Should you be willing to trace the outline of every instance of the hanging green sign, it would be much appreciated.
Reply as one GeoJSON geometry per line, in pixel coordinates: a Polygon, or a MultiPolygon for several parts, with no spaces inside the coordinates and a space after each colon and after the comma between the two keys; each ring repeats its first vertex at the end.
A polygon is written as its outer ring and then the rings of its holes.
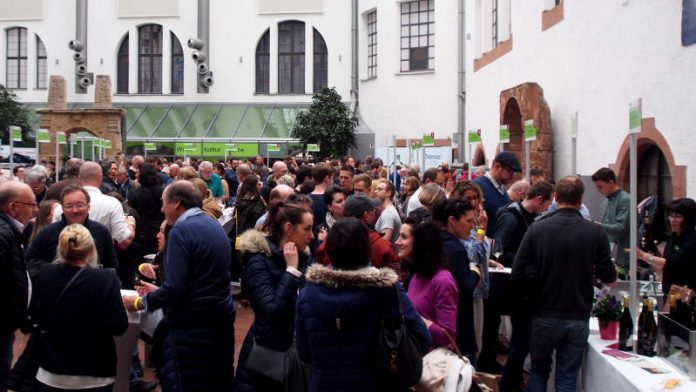
{"type": "Polygon", "coordinates": [[[416,150],[422,147],[422,141],[412,141],[411,144],[411,148],[412,150],[416,150]]]}
{"type": "Polygon", "coordinates": [[[267,151],[270,152],[280,152],[281,150],[281,145],[279,144],[267,144],[267,151]]]}
{"type": "Polygon", "coordinates": [[[510,143],[510,135],[508,125],[504,124],[500,126],[499,135],[499,143],[510,143]]]}
{"type": "Polygon", "coordinates": [[[17,126],[9,126],[11,140],[17,142],[21,142],[22,140],[22,131],[21,127],[17,126]]]}
{"type": "Polygon", "coordinates": [[[637,133],[641,132],[642,112],[642,98],[638,98],[638,99],[630,103],[629,108],[629,133],[637,133]]]}
{"type": "Polygon", "coordinates": [[[575,139],[576,137],[577,139],[578,129],[578,112],[574,112],[574,113],[571,119],[571,138],[575,139]]]}
{"type": "Polygon", "coordinates": [[[307,144],[307,152],[320,152],[320,145],[318,144],[307,144]]]}
{"type": "Polygon", "coordinates": [[[425,134],[422,139],[422,145],[426,146],[430,146],[434,145],[434,133],[430,133],[432,134],[425,134]]]}
{"type": "Polygon", "coordinates": [[[244,157],[244,158],[258,155],[258,143],[235,143],[213,142],[203,143],[203,157],[224,157],[227,150],[227,156],[238,157],[244,157]]]}
{"type": "Polygon", "coordinates": [[[107,149],[108,149],[112,148],[112,142],[110,140],[106,139],[104,139],[103,143],[103,147],[107,149]]]}
{"type": "Polygon", "coordinates": [[[146,142],[143,144],[144,151],[153,151],[157,150],[156,143],[146,142]]]}
{"type": "Polygon", "coordinates": [[[57,132],[57,142],[60,144],[64,144],[67,142],[66,135],[64,132],[57,132]]]}
{"type": "Polygon", "coordinates": [[[481,143],[481,131],[480,129],[478,130],[470,130],[468,133],[468,143],[472,144],[481,143]]]}
{"type": "Polygon", "coordinates": [[[201,143],[183,142],[176,142],[175,145],[175,155],[182,156],[201,156],[201,143]]]}
{"type": "Polygon", "coordinates": [[[50,135],[49,130],[45,129],[39,129],[37,132],[37,142],[40,143],[50,143],[50,135]]]}
{"type": "Polygon", "coordinates": [[[532,141],[536,140],[537,134],[537,130],[534,125],[534,120],[526,120],[524,123],[524,131],[525,141],[532,141]]]}

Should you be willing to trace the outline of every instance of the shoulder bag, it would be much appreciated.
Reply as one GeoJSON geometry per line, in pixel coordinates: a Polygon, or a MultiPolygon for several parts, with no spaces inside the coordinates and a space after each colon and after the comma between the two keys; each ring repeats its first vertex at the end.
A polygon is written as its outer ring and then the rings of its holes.
{"type": "Polygon", "coordinates": [[[299,392],[308,391],[310,382],[310,367],[301,360],[293,344],[286,351],[277,351],[261,345],[256,342],[256,335],[253,338],[253,344],[245,365],[247,369],[267,377],[277,382],[284,382],[286,387],[286,391],[299,392]]]}
{"type": "Polygon", "coordinates": [[[387,318],[388,309],[384,309],[378,333],[374,357],[374,370],[380,391],[400,391],[407,390],[418,383],[421,378],[423,362],[423,349],[406,325],[403,311],[403,307],[397,286],[395,286],[396,299],[398,306],[399,316],[396,320],[387,318]]]}
{"type": "Polygon", "coordinates": [[[465,392],[470,390],[474,371],[467,358],[462,354],[451,335],[444,328],[443,331],[454,349],[454,353],[445,347],[439,347],[426,354],[423,360],[423,369],[422,376],[416,387],[416,391],[421,392],[465,392]]]}

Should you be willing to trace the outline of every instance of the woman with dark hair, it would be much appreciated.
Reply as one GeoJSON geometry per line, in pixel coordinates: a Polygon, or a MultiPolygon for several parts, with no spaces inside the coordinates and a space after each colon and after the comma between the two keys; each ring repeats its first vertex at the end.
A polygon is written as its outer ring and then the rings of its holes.
{"type": "Polygon", "coordinates": [[[370,359],[374,352],[381,320],[384,315],[399,316],[397,298],[402,304],[405,324],[414,335],[424,352],[430,345],[430,337],[424,324],[399,283],[397,274],[390,268],[377,269],[370,266],[370,243],[368,229],[364,222],[356,218],[348,217],[337,221],[328,233],[326,246],[333,268],[316,263],[307,269],[307,285],[301,290],[297,303],[296,334],[298,352],[303,361],[312,365],[312,379],[309,391],[378,391],[379,387],[374,371],[374,364],[370,359]]]}
{"type": "Polygon", "coordinates": [[[132,189],[128,195],[128,203],[138,214],[140,218],[136,227],[136,234],[134,242],[138,245],[137,249],[140,256],[148,254],[155,253],[157,249],[157,244],[156,235],[159,230],[159,226],[164,219],[164,215],[161,210],[162,208],[162,193],[164,189],[161,176],[154,166],[148,163],[143,163],[140,167],[137,176],[140,187],[132,189]]]}
{"type": "Polygon", "coordinates": [[[240,186],[237,198],[235,215],[237,220],[237,235],[240,235],[246,231],[254,228],[257,220],[263,215],[266,210],[266,204],[259,192],[258,184],[260,178],[253,174],[246,177],[240,186]]]}
{"type": "Polygon", "coordinates": [[[402,185],[402,189],[399,196],[399,210],[403,220],[406,216],[407,207],[411,196],[418,190],[420,186],[420,182],[417,176],[407,176],[403,181],[402,185]]]}
{"type": "Polygon", "coordinates": [[[413,231],[413,241],[410,258],[414,274],[409,284],[408,295],[427,327],[433,339],[433,346],[453,349],[449,339],[456,336],[457,322],[458,287],[452,275],[445,267],[446,263],[439,226],[429,221],[414,226],[413,231]]]}
{"type": "Polygon", "coordinates": [[[46,226],[50,225],[53,221],[54,210],[59,201],[56,200],[48,199],[39,203],[37,217],[27,225],[24,231],[25,238],[28,238],[27,245],[30,245],[33,240],[46,226]]]}
{"type": "Polygon", "coordinates": [[[480,272],[478,267],[470,265],[470,260],[466,249],[461,240],[468,238],[475,224],[474,208],[471,202],[467,200],[450,200],[445,203],[439,204],[433,213],[434,219],[440,223],[444,251],[450,262],[448,267],[457,284],[458,292],[457,331],[456,342],[462,353],[467,356],[472,364],[476,363],[477,346],[475,339],[473,307],[473,293],[480,280],[480,272]]]}
{"type": "Polygon", "coordinates": [[[696,202],[690,198],[680,198],[669,203],[667,210],[667,217],[672,232],[664,249],[663,257],[659,257],[639,249],[637,251],[637,257],[647,263],[655,270],[663,270],[662,290],[667,296],[673,284],[692,287],[696,287],[696,202]]]}
{"type": "Polygon", "coordinates": [[[219,162],[214,164],[213,168],[214,172],[223,180],[221,181],[223,188],[223,200],[226,205],[230,197],[230,190],[228,182],[225,178],[225,165],[219,162]]]}
{"type": "Polygon", "coordinates": [[[313,223],[312,214],[304,206],[277,201],[272,204],[265,227],[268,233],[256,230],[248,230],[240,237],[239,246],[242,256],[242,290],[246,295],[254,311],[255,319],[245,339],[240,352],[235,382],[237,391],[286,391],[285,382],[278,382],[266,375],[247,367],[247,361],[254,345],[259,345],[271,350],[284,352],[291,349],[294,336],[294,328],[297,293],[302,281],[302,273],[311,262],[311,256],[304,251],[313,238],[313,223]]]}

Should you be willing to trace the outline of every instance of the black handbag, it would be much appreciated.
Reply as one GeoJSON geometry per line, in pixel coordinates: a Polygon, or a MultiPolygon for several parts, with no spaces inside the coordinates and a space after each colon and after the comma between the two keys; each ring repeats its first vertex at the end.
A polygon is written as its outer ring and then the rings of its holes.
{"type": "Polygon", "coordinates": [[[284,382],[286,387],[286,391],[297,392],[308,391],[311,378],[311,368],[301,360],[293,344],[286,351],[277,351],[258,344],[255,335],[253,339],[254,342],[246,362],[245,367],[250,370],[265,376],[277,382],[284,382]]]}
{"type": "Polygon", "coordinates": [[[386,316],[388,309],[383,312],[375,349],[374,357],[375,373],[380,391],[403,391],[408,389],[419,382],[422,374],[422,361],[424,350],[408,328],[405,322],[402,303],[399,294],[398,287],[395,287],[396,300],[398,304],[399,317],[395,319],[390,319],[386,316]]]}

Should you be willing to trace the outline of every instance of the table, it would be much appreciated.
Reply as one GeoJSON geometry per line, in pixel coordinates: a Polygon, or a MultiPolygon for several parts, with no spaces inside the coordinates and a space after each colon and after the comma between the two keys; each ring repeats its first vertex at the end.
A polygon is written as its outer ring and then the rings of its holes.
{"type": "Polygon", "coordinates": [[[696,391],[696,382],[688,380],[688,376],[678,371],[663,359],[659,357],[645,358],[660,368],[670,371],[666,374],[651,374],[632,363],[620,360],[602,353],[613,341],[603,340],[599,337],[597,320],[593,317],[590,321],[590,335],[588,339],[588,346],[581,371],[582,387],[585,392],[608,391],[619,391],[623,392],[636,391],[661,391],[660,387],[667,378],[679,378],[683,380],[679,388],[672,389],[676,391],[696,391]]]}
{"type": "MultiPolygon", "coordinates": [[[[128,312],[128,319],[129,323],[128,328],[124,334],[120,336],[114,337],[116,347],[117,361],[116,377],[113,392],[129,392],[130,388],[130,369],[133,355],[133,351],[137,344],[141,330],[140,326],[141,320],[141,315],[142,311],[136,312],[128,312]]],[[[121,296],[138,295],[134,290],[121,290],[121,296]]]]}

